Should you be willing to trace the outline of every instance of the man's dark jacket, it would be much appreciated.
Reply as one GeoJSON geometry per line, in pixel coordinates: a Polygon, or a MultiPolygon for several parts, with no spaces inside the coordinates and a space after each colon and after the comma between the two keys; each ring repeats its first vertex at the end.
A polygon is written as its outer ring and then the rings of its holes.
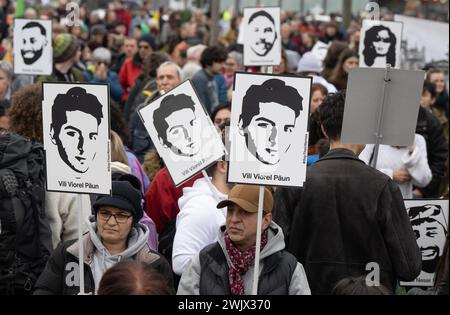
{"type": "Polygon", "coordinates": [[[448,158],[448,144],[444,136],[443,129],[438,119],[430,111],[421,107],[419,109],[418,119],[415,132],[423,136],[426,142],[428,163],[432,173],[432,180],[425,188],[418,188],[422,193],[424,198],[434,198],[439,197],[439,190],[442,179],[446,176],[446,162],[448,158]]]}
{"type": "Polygon", "coordinates": [[[285,228],[289,234],[288,249],[305,268],[312,294],[330,294],[336,282],[346,277],[366,274],[372,270],[366,271],[366,265],[371,262],[377,263],[380,269],[380,282],[392,290],[397,280],[411,281],[421,272],[421,254],[405,208],[401,193],[398,187],[389,177],[366,165],[352,151],[345,149],[334,149],[308,168],[306,180],[303,190],[282,188],[277,191],[275,199],[274,220],[285,228]]]}

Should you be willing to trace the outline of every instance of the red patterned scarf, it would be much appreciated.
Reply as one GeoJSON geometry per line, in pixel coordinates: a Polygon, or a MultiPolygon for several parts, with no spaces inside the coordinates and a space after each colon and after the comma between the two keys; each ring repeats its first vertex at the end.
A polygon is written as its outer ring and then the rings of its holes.
{"type": "MultiPolygon", "coordinates": [[[[227,251],[231,261],[232,265],[230,267],[228,272],[231,295],[244,295],[244,287],[243,276],[247,271],[250,265],[254,262],[256,245],[254,245],[246,251],[242,252],[236,248],[230,239],[228,234],[225,230],[224,237],[227,251]]],[[[267,229],[262,233],[261,242],[261,252],[267,243],[268,238],[268,234],[267,229]]]]}

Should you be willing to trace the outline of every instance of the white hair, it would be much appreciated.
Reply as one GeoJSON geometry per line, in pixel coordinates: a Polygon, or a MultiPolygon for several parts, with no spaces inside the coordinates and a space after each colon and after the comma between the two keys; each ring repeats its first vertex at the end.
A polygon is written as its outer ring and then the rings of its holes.
{"type": "Polygon", "coordinates": [[[157,73],[159,73],[160,69],[167,66],[173,66],[175,69],[178,77],[181,81],[181,68],[175,63],[171,61],[166,61],[159,66],[157,70],[157,73]]]}

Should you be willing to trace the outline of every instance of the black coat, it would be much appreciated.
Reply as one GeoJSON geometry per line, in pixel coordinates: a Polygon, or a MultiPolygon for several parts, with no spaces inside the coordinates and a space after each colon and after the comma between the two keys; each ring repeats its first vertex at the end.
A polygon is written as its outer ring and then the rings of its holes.
{"type": "Polygon", "coordinates": [[[275,222],[284,224],[290,234],[287,248],[305,268],[312,294],[330,294],[336,282],[346,277],[366,274],[366,265],[370,262],[376,262],[380,269],[380,282],[392,290],[397,280],[411,281],[421,272],[421,253],[416,243],[416,239],[409,220],[399,188],[389,177],[366,165],[348,149],[334,149],[308,168],[306,180],[303,190],[282,188],[276,191],[274,217],[275,222]]]}
{"type": "Polygon", "coordinates": [[[448,156],[448,145],[445,139],[442,127],[438,119],[430,112],[420,106],[419,111],[416,132],[424,137],[426,142],[428,163],[432,173],[432,180],[425,188],[418,188],[422,193],[424,198],[432,198],[439,197],[439,190],[441,181],[446,174],[446,163],[448,156]]]}
{"type": "MultiPolygon", "coordinates": [[[[61,242],[53,252],[43,272],[36,283],[34,295],[75,295],[79,293],[78,272],[78,239],[65,242],[61,242]]],[[[134,260],[146,262],[167,279],[169,287],[173,288],[173,280],[171,268],[166,259],[146,246],[133,257],[134,260]]],[[[95,292],[96,289],[93,275],[89,263],[92,261],[94,246],[88,234],[84,234],[84,278],[85,292],[95,292]]]]}

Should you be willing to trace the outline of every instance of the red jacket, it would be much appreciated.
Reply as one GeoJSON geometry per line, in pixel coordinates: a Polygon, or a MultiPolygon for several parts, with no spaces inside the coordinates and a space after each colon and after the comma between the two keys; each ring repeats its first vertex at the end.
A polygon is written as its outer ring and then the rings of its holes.
{"type": "Polygon", "coordinates": [[[176,188],[171,179],[168,171],[166,167],[164,167],[156,173],[145,195],[145,211],[149,217],[153,220],[156,226],[158,234],[160,234],[164,231],[165,227],[175,219],[180,210],[178,204],[178,200],[183,194],[182,188],[187,187],[191,187],[197,179],[203,177],[201,172],[188,181],[176,188]]]}
{"type": "Polygon", "coordinates": [[[122,97],[122,101],[126,101],[128,97],[129,92],[134,85],[137,77],[141,72],[143,69],[142,67],[134,64],[133,62],[133,58],[130,58],[126,59],[121,68],[119,74],[119,79],[120,83],[122,86],[124,91],[124,95],[122,97]]]}

